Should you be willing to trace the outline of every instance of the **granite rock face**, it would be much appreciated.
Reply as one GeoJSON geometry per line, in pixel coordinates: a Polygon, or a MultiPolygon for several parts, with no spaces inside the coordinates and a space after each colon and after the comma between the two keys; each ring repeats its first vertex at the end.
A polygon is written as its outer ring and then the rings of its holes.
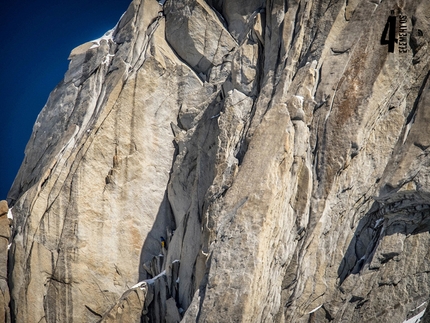
{"type": "MultiPolygon", "coordinates": [[[[134,0],[115,28],[99,39],[77,47],[70,53],[70,66],[62,82],[54,89],[36,122],[21,167],[7,198],[14,214],[8,273],[11,318],[16,322],[401,322],[414,318],[426,321],[430,316],[430,256],[430,89],[429,76],[430,4],[427,0],[345,1],[317,0],[274,1],[250,0],[169,0],[162,6],[154,0],[134,0]]],[[[4,309],[10,311],[5,295],[4,309]]],[[[0,283],[6,279],[2,270],[0,283]]]]}
{"type": "Polygon", "coordinates": [[[8,250],[9,242],[11,234],[9,217],[10,218],[11,214],[6,201],[2,200],[0,203],[0,315],[1,321],[7,323],[11,322],[10,307],[10,296],[8,284],[8,250]]]}

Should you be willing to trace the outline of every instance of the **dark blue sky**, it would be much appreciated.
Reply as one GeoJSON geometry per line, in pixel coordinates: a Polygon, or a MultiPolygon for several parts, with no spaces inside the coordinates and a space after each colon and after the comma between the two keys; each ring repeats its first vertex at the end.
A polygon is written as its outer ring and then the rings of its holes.
{"type": "Polygon", "coordinates": [[[0,28],[1,34],[0,57],[0,125],[0,200],[5,199],[15,176],[24,157],[25,146],[31,134],[33,125],[38,114],[46,102],[50,93],[63,77],[68,67],[68,55],[73,48],[81,44],[98,38],[114,26],[130,4],[132,0],[43,0],[6,0],[0,2],[0,28]]]}

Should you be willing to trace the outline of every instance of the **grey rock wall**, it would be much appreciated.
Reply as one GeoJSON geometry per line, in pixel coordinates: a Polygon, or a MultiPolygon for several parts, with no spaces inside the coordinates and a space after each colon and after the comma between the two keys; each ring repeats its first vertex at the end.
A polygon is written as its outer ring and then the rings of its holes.
{"type": "Polygon", "coordinates": [[[2,200],[0,203],[0,321],[7,323],[11,322],[10,307],[10,294],[8,284],[8,247],[11,233],[10,226],[10,221],[8,215],[10,211],[9,210],[8,205],[6,201],[2,200]]]}
{"type": "Polygon", "coordinates": [[[12,318],[17,322],[400,322],[413,318],[427,320],[430,294],[428,249],[430,240],[429,121],[429,75],[430,3],[425,0],[358,1],[300,0],[290,1],[168,0],[162,8],[155,0],[134,0],[116,27],[99,40],[81,45],[71,52],[69,69],[39,115],[25,153],[25,158],[7,199],[14,210],[9,277],[12,318]],[[390,15],[396,16],[395,45],[392,53],[383,33],[390,15]]]}

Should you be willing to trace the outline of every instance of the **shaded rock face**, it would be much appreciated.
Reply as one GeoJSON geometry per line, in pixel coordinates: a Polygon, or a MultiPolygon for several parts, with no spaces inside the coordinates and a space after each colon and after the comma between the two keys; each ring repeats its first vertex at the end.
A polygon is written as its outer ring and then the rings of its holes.
{"type": "Polygon", "coordinates": [[[429,175],[430,96],[428,43],[430,38],[430,3],[426,1],[358,1],[298,0],[294,1],[168,0],[162,8],[155,0],[135,0],[114,29],[101,38],[72,50],[69,69],[61,83],[55,88],[36,122],[23,163],[8,196],[14,212],[12,243],[9,255],[9,281],[12,319],[17,322],[403,322],[412,318],[428,320],[430,256],[430,182],[429,175]]]}
{"type": "Polygon", "coordinates": [[[9,219],[11,214],[6,201],[2,200],[0,203],[0,320],[7,323],[11,322],[10,307],[10,296],[8,284],[8,249],[9,241],[11,233],[10,226],[10,221],[9,219]]]}

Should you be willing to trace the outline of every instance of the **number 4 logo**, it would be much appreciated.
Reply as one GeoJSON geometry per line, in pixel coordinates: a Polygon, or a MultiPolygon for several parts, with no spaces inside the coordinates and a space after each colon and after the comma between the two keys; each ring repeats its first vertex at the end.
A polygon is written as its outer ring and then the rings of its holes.
{"type": "Polygon", "coordinates": [[[388,45],[388,52],[394,53],[395,44],[398,40],[396,38],[396,16],[394,16],[394,10],[391,10],[391,15],[389,16],[383,32],[382,34],[381,41],[380,40],[381,45],[388,45]],[[388,40],[386,40],[387,36],[387,32],[388,34],[388,40]]]}

